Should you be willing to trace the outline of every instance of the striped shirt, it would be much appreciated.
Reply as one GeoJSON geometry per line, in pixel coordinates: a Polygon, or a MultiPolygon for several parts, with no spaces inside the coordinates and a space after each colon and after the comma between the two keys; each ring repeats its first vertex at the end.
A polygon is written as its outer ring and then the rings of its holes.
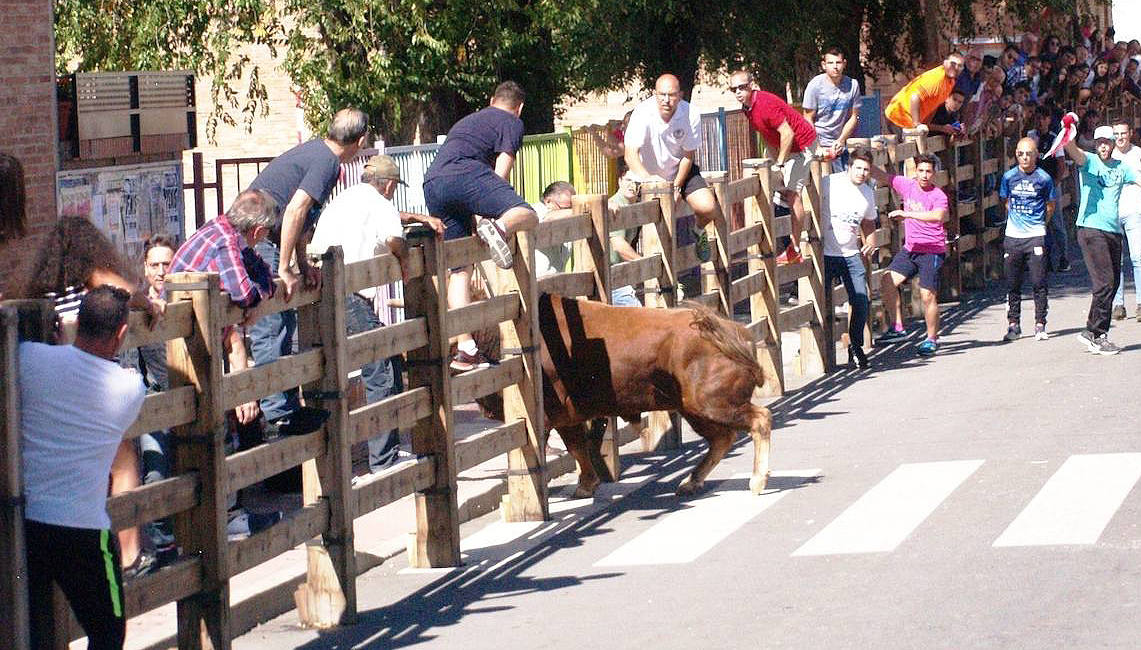
{"type": "Polygon", "coordinates": [[[221,288],[228,293],[234,303],[244,308],[253,307],[263,299],[272,297],[275,288],[271,269],[249,245],[241,234],[235,230],[223,214],[207,223],[181,245],[173,258],[169,273],[192,271],[217,272],[220,276],[221,288]]]}

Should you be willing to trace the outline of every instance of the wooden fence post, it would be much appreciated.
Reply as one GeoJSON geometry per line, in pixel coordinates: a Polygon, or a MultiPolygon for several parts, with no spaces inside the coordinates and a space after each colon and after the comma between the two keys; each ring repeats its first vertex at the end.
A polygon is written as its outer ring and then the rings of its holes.
{"type": "Polygon", "coordinates": [[[822,251],[821,197],[822,163],[819,156],[814,156],[811,165],[810,183],[806,185],[802,193],[802,200],[805,210],[804,230],[807,237],[807,245],[803,247],[804,257],[810,264],[809,275],[798,279],[798,295],[802,301],[810,295],[814,308],[814,321],[800,328],[801,344],[799,358],[799,369],[802,376],[829,372],[835,368],[835,334],[833,302],[831,289],[825,287],[824,261],[822,251]]]}
{"type": "Polygon", "coordinates": [[[299,337],[302,349],[321,346],[324,358],[324,374],[312,388],[305,391],[306,401],[330,412],[325,424],[326,444],[324,455],[303,464],[303,500],[308,505],[324,498],[329,503],[329,524],[320,542],[310,540],[307,544],[307,581],[299,586],[294,596],[303,626],[320,629],[356,623],[356,570],[353,523],[355,516],[352,494],[351,442],[349,433],[348,366],[346,346],[346,293],[344,255],[340,246],[331,248],[322,255],[322,282],[320,303],[299,308],[299,337]]]}
{"type": "Polygon", "coordinates": [[[752,294],[750,298],[750,320],[755,323],[764,319],[766,324],[764,340],[758,342],[757,357],[765,376],[765,383],[760,392],[766,396],[783,396],[785,386],[780,321],[779,292],[776,275],[776,242],[773,208],[772,204],[771,159],[748,158],[742,161],[744,174],[758,177],[758,193],[745,201],[745,227],[761,224],[763,233],[747,249],[749,275],[764,270],[765,287],[762,292],[752,294]]]}
{"type": "Polygon", "coordinates": [[[431,488],[416,493],[416,533],[409,546],[409,561],[412,566],[421,568],[458,566],[460,562],[459,539],[459,526],[453,410],[448,354],[449,342],[446,325],[447,313],[446,289],[448,268],[445,263],[443,243],[430,236],[420,240],[424,255],[424,275],[405,284],[405,311],[408,319],[425,317],[428,331],[428,345],[408,352],[409,391],[425,385],[430,389],[432,400],[432,416],[417,421],[412,431],[412,446],[414,454],[432,456],[435,461],[435,481],[431,488]]]}
{"type": "MultiPolygon", "coordinates": [[[[660,255],[662,260],[661,277],[645,282],[645,303],[647,307],[671,308],[676,306],[679,287],[674,261],[676,250],[676,222],[672,186],[664,181],[642,184],[643,200],[657,199],[662,217],[653,223],[643,226],[642,233],[643,256],[660,255]]],[[[648,451],[673,450],[681,447],[681,419],[678,414],[657,411],[648,414],[648,424],[642,431],[643,448],[648,451]]]]}
{"type": "MultiPolygon", "coordinates": [[[[587,240],[595,283],[595,290],[600,301],[606,304],[612,304],[611,292],[614,288],[611,281],[610,262],[611,247],[610,238],[610,212],[606,195],[581,195],[573,197],[572,204],[576,213],[584,210],[590,214],[595,235],[587,240]]],[[[617,417],[609,417],[603,435],[600,452],[604,462],[613,479],[618,480],[621,467],[619,447],[620,443],[617,431],[617,417]]]]}
{"type": "Polygon", "coordinates": [[[197,416],[194,422],[173,428],[174,461],[172,477],[197,472],[202,487],[198,505],[174,516],[176,538],[186,555],[198,555],[202,562],[202,591],[177,602],[178,648],[196,649],[206,647],[225,649],[230,648],[229,569],[226,526],[227,502],[227,476],[224,447],[225,415],[221,390],[224,354],[221,321],[227,297],[222,294],[218,274],[180,273],[167,276],[166,285],[170,302],[190,299],[194,313],[195,329],[189,338],[168,340],[167,347],[170,389],[190,384],[196,388],[197,416]]]}
{"type": "Polygon", "coordinates": [[[549,518],[546,455],[547,428],[543,406],[543,398],[538,295],[533,232],[523,231],[516,234],[517,251],[512,268],[508,271],[500,271],[504,292],[515,292],[520,302],[519,314],[514,320],[501,323],[500,328],[503,350],[518,350],[523,362],[524,374],[520,381],[503,389],[505,423],[521,418],[526,423],[527,443],[508,452],[508,493],[502,498],[503,518],[507,522],[542,521],[549,518]]]}
{"type": "MultiPolygon", "coordinates": [[[[703,229],[708,234],[711,245],[711,261],[702,264],[703,292],[717,291],[722,312],[727,318],[732,319],[734,306],[730,302],[730,260],[727,247],[730,229],[729,225],[730,211],[725,202],[725,192],[728,179],[728,172],[710,172],[708,181],[715,194],[718,205],[722,213],[722,220],[715,220],[703,229]]],[[[722,128],[724,133],[724,110],[720,114],[722,128]]]]}

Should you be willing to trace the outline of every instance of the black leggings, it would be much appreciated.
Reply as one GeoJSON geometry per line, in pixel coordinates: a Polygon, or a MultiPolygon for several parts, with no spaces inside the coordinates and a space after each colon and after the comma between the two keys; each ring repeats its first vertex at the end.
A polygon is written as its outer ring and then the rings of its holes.
{"type": "MultiPolygon", "coordinates": [[[[26,532],[32,648],[49,648],[54,646],[56,630],[52,624],[52,583],[59,585],[87,636],[90,650],[119,649],[123,647],[125,635],[125,622],[121,571],[117,538],[109,531],[58,526],[27,520],[26,532]]],[[[65,629],[60,621],[53,621],[58,629],[65,629]]]]}

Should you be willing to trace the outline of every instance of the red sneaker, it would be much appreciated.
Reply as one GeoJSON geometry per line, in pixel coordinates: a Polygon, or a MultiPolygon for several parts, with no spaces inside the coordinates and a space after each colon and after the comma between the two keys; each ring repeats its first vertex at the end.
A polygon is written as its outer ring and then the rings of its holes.
{"type": "Polygon", "coordinates": [[[799,251],[798,251],[790,244],[783,253],[782,253],[777,257],[776,261],[778,265],[795,264],[802,262],[803,258],[799,251]]]}

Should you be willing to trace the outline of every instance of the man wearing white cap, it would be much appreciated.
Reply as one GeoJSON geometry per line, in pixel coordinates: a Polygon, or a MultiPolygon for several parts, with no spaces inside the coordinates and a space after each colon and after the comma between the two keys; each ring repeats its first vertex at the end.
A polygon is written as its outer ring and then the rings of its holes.
{"type": "MultiPolygon", "coordinates": [[[[369,159],[363,167],[361,182],[339,193],[325,208],[318,223],[309,249],[323,253],[331,246],[342,246],[345,264],[362,261],[387,252],[394,253],[404,270],[407,250],[403,232],[402,220],[419,221],[426,224],[442,236],[444,228],[441,220],[431,217],[399,212],[391,200],[399,184],[403,184],[399,169],[391,157],[378,154],[369,159]]],[[[368,364],[361,369],[367,400],[369,404],[402,392],[400,357],[396,356],[368,364]]],[[[383,326],[372,306],[377,288],[369,287],[348,295],[346,301],[346,329],[349,336],[383,326]]],[[[399,461],[399,436],[396,428],[368,439],[370,471],[377,472],[399,461]]]]}
{"type": "MultiPolygon", "coordinates": [[[[1077,237],[1090,278],[1092,296],[1086,327],[1078,336],[1079,340],[1092,353],[1102,355],[1115,355],[1121,350],[1107,338],[1110,322],[1113,299],[1120,280],[1122,245],[1122,233],[1118,204],[1122,189],[1127,184],[1141,182],[1127,164],[1113,158],[1115,141],[1112,127],[1104,125],[1096,128],[1094,134],[1096,154],[1084,151],[1072,140],[1065,144],[1065,151],[1073,160],[1080,173],[1081,185],[1080,205],[1077,217],[1077,237]]],[[[1069,112],[1063,119],[1063,125],[1068,128],[1077,122],[1077,116],[1069,112]]]]}

